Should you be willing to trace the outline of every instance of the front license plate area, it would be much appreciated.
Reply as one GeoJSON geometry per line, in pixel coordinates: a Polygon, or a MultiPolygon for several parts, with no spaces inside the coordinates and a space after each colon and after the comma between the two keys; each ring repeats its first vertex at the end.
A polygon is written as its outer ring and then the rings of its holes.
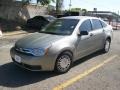
{"type": "Polygon", "coordinates": [[[21,63],[21,57],[17,55],[15,55],[15,61],[19,63],[21,63]]]}

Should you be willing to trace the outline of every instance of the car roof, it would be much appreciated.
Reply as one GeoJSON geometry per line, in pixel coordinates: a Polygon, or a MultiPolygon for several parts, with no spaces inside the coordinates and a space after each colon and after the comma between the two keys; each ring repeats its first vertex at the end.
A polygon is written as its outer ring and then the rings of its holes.
{"type": "Polygon", "coordinates": [[[68,17],[63,17],[60,19],[98,19],[100,18],[88,16],[66,16],[68,17]]]}

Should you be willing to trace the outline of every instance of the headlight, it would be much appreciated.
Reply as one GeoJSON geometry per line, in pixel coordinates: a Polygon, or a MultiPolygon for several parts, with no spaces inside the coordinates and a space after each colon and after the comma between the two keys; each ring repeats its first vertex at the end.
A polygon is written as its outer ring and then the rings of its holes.
{"type": "Polygon", "coordinates": [[[30,54],[34,56],[41,56],[45,55],[47,48],[46,50],[43,48],[16,48],[16,50],[23,53],[30,54]]]}
{"type": "Polygon", "coordinates": [[[33,55],[34,56],[42,56],[46,54],[47,54],[49,48],[43,49],[45,48],[29,48],[28,50],[27,48],[25,52],[33,55]]]}
{"type": "Polygon", "coordinates": [[[41,56],[45,55],[45,52],[46,50],[42,48],[33,48],[35,49],[31,49],[31,54],[35,56],[41,56]]]}
{"type": "Polygon", "coordinates": [[[48,48],[16,48],[16,50],[23,53],[30,54],[34,56],[42,56],[48,53],[48,51],[50,47],[46,47],[48,48]]]}

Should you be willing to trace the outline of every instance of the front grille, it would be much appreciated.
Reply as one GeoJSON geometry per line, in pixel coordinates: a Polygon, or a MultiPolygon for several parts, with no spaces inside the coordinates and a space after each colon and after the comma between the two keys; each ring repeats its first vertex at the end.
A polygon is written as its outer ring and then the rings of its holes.
{"type": "Polygon", "coordinates": [[[29,50],[21,48],[15,48],[15,50],[21,52],[25,53],[29,53],[29,50]]]}
{"type": "Polygon", "coordinates": [[[20,53],[28,55],[32,55],[28,49],[21,48],[15,47],[15,50],[20,53]]]}

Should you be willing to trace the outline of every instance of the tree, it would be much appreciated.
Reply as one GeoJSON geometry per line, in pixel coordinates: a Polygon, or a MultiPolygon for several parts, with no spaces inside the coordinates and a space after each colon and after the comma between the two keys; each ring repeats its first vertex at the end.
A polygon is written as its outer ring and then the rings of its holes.
{"type": "MultiPolygon", "coordinates": [[[[47,5],[51,3],[49,2],[54,2],[54,0],[36,0],[38,4],[39,3],[42,5],[47,5]]],[[[31,0],[23,0],[21,1],[25,4],[29,4],[31,0]]]]}
{"type": "MultiPolygon", "coordinates": [[[[52,2],[56,3],[56,12],[57,14],[62,11],[61,10],[61,9],[63,5],[63,1],[65,0],[36,0],[38,5],[39,2],[41,5],[48,5],[52,2]]],[[[33,0],[21,0],[23,4],[23,5],[30,4],[30,2],[33,0]]],[[[0,0],[0,4],[2,2],[7,3],[12,2],[17,0],[0,0]]]]}
{"type": "Polygon", "coordinates": [[[56,14],[57,14],[61,13],[61,11],[63,4],[63,0],[56,0],[56,14]]]}
{"type": "Polygon", "coordinates": [[[85,16],[87,12],[87,9],[82,9],[83,16],[85,16]]]}
{"type": "MultiPolygon", "coordinates": [[[[62,11],[61,10],[63,4],[63,0],[56,0],[56,12],[57,14],[62,11]]],[[[40,3],[42,5],[47,5],[51,3],[51,2],[55,2],[55,0],[37,0],[37,3],[40,3]]],[[[29,4],[31,0],[23,0],[21,1],[25,4],[29,4]]]]}

